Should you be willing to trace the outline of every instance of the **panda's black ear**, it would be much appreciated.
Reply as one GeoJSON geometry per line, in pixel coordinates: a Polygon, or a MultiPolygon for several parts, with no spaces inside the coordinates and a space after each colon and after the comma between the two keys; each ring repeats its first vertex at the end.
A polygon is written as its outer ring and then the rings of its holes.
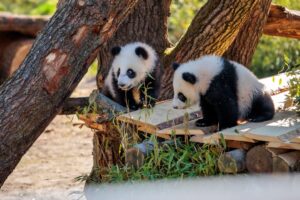
{"type": "Polygon", "coordinates": [[[180,66],[180,64],[175,62],[172,64],[172,66],[174,71],[176,71],[180,66]]]}
{"type": "Polygon", "coordinates": [[[121,49],[121,47],[120,46],[116,46],[111,49],[111,54],[114,56],[118,55],[120,53],[121,49]]]}
{"type": "Polygon", "coordinates": [[[186,81],[192,84],[195,84],[197,80],[196,76],[193,74],[188,72],[184,72],[182,75],[182,78],[186,81]]]}
{"type": "Polygon", "coordinates": [[[142,47],[141,48],[140,46],[136,48],[135,51],[136,55],[143,58],[143,59],[147,60],[148,58],[148,54],[146,50],[142,47]]]}

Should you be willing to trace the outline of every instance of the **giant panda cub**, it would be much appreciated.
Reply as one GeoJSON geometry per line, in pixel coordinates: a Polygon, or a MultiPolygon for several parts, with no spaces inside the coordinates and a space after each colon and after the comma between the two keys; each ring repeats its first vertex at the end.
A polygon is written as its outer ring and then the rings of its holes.
{"type": "Polygon", "coordinates": [[[203,127],[203,126],[218,125],[220,130],[237,125],[237,120],[247,120],[253,122],[259,122],[272,119],[274,114],[274,104],[269,94],[264,89],[264,85],[260,83],[255,75],[242,65],[236,62],[212,55],[200,57],[199,59],[182,64],[174,63],[173,67],[175,71],[174,75],[173,84],[174,91],[173,106],[176,109],[180,109],[199,102],[203,114],[203,118],[196,121],[196,126],[203,127]]]}
{"type": "Polygon", "coordinates": [[[111,52],[114,57],[113,59],[111,68],[105,80],[103,93],[120,104],[124,106],[128,107],[132,110],[136,110],[145,106],[150,107],[154,106],[159,93],[160,81],[160,71],[161,66],[157,55],[154,49],[145,43],[137,42],[131,43],[124,46],[117,46],[112,48],[111,52]]]}

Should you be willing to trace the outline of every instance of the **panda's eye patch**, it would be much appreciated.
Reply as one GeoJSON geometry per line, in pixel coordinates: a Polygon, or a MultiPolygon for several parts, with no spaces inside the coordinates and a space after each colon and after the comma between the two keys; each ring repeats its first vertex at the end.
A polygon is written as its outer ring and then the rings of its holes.
{"type": "Polygon", "coordinates": [[[177,95],[179,100],[183,102],[186,102],[187,100],[187,98],[182,94],[184,93],[179,92],[178,95],[177,95]]]}
{"type": "Polygon", "coordinates": [[[127,76],[132,79],[135,78],[136,74],[132,69],[128,69],[127,72],[127,76]]]}

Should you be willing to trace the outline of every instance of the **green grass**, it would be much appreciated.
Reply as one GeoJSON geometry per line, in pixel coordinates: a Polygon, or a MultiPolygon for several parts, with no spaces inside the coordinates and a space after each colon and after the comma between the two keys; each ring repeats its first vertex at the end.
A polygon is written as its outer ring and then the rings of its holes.
{"type": "Polygon", "coordinates": [[[221,146],[200,145],[195,143],[183,143],[176,139],[176,144],[172,145],[166,144],[160,147],[156,146],[154,150],[150,155],[146,156],[144,164],[138,169],[126,165],[120,166],[115,165],[107,169],[107,174],[102,177],[101,182],[104,183],[117,183],[127,181],[133,182],[133,181],[165,179],[182,178],[201,176],[207,176],[220,174],[217,167],[217,161],[223,149],[221,146]]]}

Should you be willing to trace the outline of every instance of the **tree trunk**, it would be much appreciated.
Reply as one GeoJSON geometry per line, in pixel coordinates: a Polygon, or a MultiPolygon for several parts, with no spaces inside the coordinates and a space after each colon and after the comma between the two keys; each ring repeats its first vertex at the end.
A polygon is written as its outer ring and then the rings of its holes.
{"type": "Polygon", "coordinates": [[[258,0],[243,1],[225,0],[211,0],[206,3],[198,12],[192,22],[186,33],[179,42],[174,49],[169,55],[166,55],[164,65],[166,69],[162,79],[163,81],[160,99],[167,99],[171,98],[173,94],[172,88],[172,84],[173,69],[169,66],[173,61],[180,62],[185,62],[191,59],[196,59],[202,55],[209,54],[223,55],[223,53],[227,50],[234,40],[243,24],[247,19],[252,9],[256,4],[258,0]]]}
{"type": "Polygon", "coordinates": [[[264,26],[268,17],[268,14],[271,3],[271,0],[259,0],[255,7],[253,8],[249,17],[245,24],[240,29],[239,33],[230,47],[224,54],[223,56],[227,58],[238,62],[246,66],[250,66],[251,60],[263,31],[264,26]]]}
{"type": "Polygon", "coordinates": [[[105,180],[105,175],[107,175],[107,171],[108,167],[117,164],[122,164],[119,150],[120,148],[121,142],[121,138],[119,133],[115,128],[112,123],[108,122],[102,124],[103,128],[103,131],[99,131],[95,132],[93,139],[93,168],[90,175],[90,179],[96,180],[96,181],[100,183],[101,181],[105,180]]]}
{"type": "Polygon", "coordinates": [[[97,77],[97,84],[99,89],[103,88],[102,87],[103,81],[103,77],[106,77],[111,65],[112,59],[110,52],[111,48],[117,45],[123,45],[130,42],[139,41],[144,42],[152,46],[158,53],[161,57],[163,54],[165,49],[171,45],[168,40],[167,29],[167,19],[169,15],[169,12],[171,0],[156,1],[152,0],[140,0],[136,5],[131,13],[127,18],[120,26],[113,37],[101,48],[99,55],[99,65],[97,77]]]}
{"type": "Polygon", "coordinates": [[[29,54],[15,75],[0,86],[0,187],[18,163],[24,154],[43,131],[60,110],[65,100],[72,92],[86,72],[89,66],[95,58],[101,45],[109,39],[137,1],[138,0],[125,0],[120,3],[110,0],[91,0],[87,1],[79,0],[71,0],[63,4],[57,11],[46,26],[41,35],[38,37],[29,54]]]}

